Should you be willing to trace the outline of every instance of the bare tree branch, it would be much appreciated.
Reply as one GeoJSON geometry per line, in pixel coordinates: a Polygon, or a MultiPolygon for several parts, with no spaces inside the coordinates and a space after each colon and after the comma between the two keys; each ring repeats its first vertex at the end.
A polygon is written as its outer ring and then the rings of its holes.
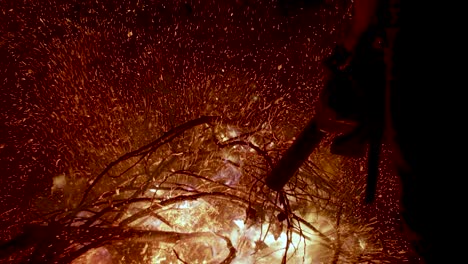
{"type": "Polygon", "coordinates": [[[186,131],[196,126],[200,125],[214,122],[219,119],[219,117],[211,116],[204,116],[197,119],[192,120],[177,127],[165,133],[161,137],[154,141],[134,151],[130,152],[126,154],[114,161],[109,164],[92,182],[84,192],[84,194],[80,202],[78,207],[81,207],[84,203],[88,194],[91,190],[106,174],[109,170],[117,164],[130,158],[138,156],[144,156],[160,146],[165,144],[181,134],[186,131]]]}

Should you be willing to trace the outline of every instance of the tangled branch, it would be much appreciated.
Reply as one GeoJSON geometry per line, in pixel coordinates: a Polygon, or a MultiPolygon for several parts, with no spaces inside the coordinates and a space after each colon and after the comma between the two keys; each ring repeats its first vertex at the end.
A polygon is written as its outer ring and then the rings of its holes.
{"type": "MultiPolygon", "coordinates": [[[[234,125],[227,126],[217,117],[206,116],[185,123],[165,133],[161,137],[138,149],[127,153],[107,165],[83,191],[76,208],[44,212],[45,223],[32,226],[23,234],[2,246],[0,250],[4,255],[12,249],[21,250],[30,247],[35,248],[31,258],[37,263],[56,261],[63,263],[74,262],[98,248],[113,249],[114,256],[122,243],[137,247],[143,243],[145,255],[152,256],[163,254],[168,258],[184,263],[197,258],[201,260],[208,259],[225,264],[255,258],[267,258],[284,263],[295,257],[307,263],[307,256],[317,248],[334,252],[329,259],[336,259],[339,255],[353,260],[355,254],[344,246],[354,234],[351,227],[344,228],[348,215],[340,213],[340,224],[333,225],[329,224],[346,198],[344,192],[341,199],[332,193],[340,188],[325,175],[319,174],[315,162],[306,162],[302,169],[283,190],[274,193],[265,185],[265,177],[277,157],[270,154],[281,152],[271,146],[272,139],[257,140],[262,137],[268,137],[268,131],[261,130],[247,131],[237,128],[241,133],[230,130],[234,125]],[[44,247],[36,241],[48,241],[44,247]],[[313,209],[318,211],[313,214],[309,213],[313,209]]],[[[362,251],[358,255],[363,258],[362,251]]]]}

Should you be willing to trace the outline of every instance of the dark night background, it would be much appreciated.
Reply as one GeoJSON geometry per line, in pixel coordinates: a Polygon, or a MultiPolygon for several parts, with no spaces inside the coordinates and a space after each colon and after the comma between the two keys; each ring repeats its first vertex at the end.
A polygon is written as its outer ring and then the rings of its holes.
{"type": "MultiPolygon", "coordinates": [[[[293,137],[314,113],[314,108],[323,83],[324,72],[321,62],[343,35],[350,18],[351,1],[337,0],[282,1],[270,0],[229,0],[223,1],[205,0],[183,1],[146,0],[136,1],[78,1],[68,0],[38,1],[0,1],[0,237],[2,241],[9,239],[20,230],[24,224],[37,219],[34,208],[39,197],[49,194],[53,177],[65,173],[73,174],[77,178],[85,179],[120,154],[143,144],[158,134],[195,117],[208,114],[223,114],[235,120],[250,99],[255,98],[257,110],[250,117],[253,123],[262,119],[265,112],[259,111],[272,103],[281,104],[281,111],[270,113],[274,128],[282,131],[286,139],[293,137]]],[[[383,160],[375,204],[362,207],[362,217],[377,218],[376,228],[382,237],[393,236],[397,243],[383,246],[391,254],[409,254],[407,244],[399,238],[398,180],[388,162],[383,160]]]]}

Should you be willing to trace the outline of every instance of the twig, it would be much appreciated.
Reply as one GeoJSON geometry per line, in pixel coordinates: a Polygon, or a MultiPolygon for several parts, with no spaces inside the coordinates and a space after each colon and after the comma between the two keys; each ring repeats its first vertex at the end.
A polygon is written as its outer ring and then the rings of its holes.
{"type": "Polygon", "coordinates": [[[236,256],[237,251],[235,247],[233,246],[231,241],[228,237],[217,234],[220,237],[224,240],[226,241],[227,246],[229,250],[229,254],[228,255],[220,264],[228,264],[232,262],[232,261],[236,256]]]}
{"type": "Polygon", "coordinates": [[[217,121],[220,117],[210,116],[204,116],[190,121],[189,121],[177,127],[176,127],[165,133],[158,139],[134,151],[128,153],[122,156],[108,165],[106,167],[92,182],[86,189],[82,198],[78,206],[81,207],[84,203],[89,193],[92,189],[110,170],[114,166],[121,162],[137,156],[144,155],[161,146],[167,143],[187,130],[200,125],[217,121]]]}
{"type": "Polygon", "coordinates": [[[214,183],[220,185],[229,189],[237,190],[239,189],[230,186],[221,182],[215,181],[211,179],[197,174],[187,170],[179,170],[174,172],[169,176],[180,174],[190,176],[199,179],[204,180],[208,182],[214,183]]]}
{"type": "Polygon", "coordinates": [[[176,258],[184,264],[189,264],[186,262],[182,259],[181,259],[175,249],[173,249],[174,255],[175,253],[176,258]]]}

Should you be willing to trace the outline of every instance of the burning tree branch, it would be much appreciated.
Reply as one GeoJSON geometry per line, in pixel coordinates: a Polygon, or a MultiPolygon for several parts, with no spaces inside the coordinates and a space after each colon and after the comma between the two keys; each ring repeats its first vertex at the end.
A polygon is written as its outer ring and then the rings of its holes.
{"type": "MultiPolygon", "coordinates": [[[[82,199],[79,204],[81,206],[85,201],[87,196],[92,188],[108,173],[110,169],[116,165],[133,157],[141,156],[140,161],[148,154],[154,151],[161,146],[167,143],[187,130],[199,125],[209,123],[216,121],[219,117],[206,116],[190,121],[179,126],[171,130],[166,133],[161,137],[154,141],[134,151],[128,153],[116,160],[110,163],[92,182],[85,191],[82,199]]],[[[125,170],[122,174],[126,172],[134,166],[132,166],[125,170]]]]}
{"type": "Polygon", "coordinates": [[[84,189],[74,208],[44,212],[45,223],[33,225],[22,235],[3,245],[0,250],[3,254],[12,249],[22,250],[33,247],[33,253],[26,257],[38,263],[49,263],[54,262],[80,264],[100,249],[115,258],[133,258],[135,263],[141,262],[143,258],[156,260],[162,258],[182,263],[209,259],[215,263],[272,261],[285,263],[291,259],[301,260],[307,263],[318,256],[324,259],[353,259],[355,247],[348,245],[355,233],[346,213],[340,214],[340,224],[332,225],[337,212],[349,198],[344,193],[338,196],[334,193],[341,188],[334,180],[319,172],[316,162],[306,161],[298,174],[293,177],[283,190],[272,192],[266,185],[264,177],[278,157],[271,154],[280,152],[278,148],[285,143],[274,141],[270,131],[237,127],[216,117],[205,116],[185,123],[165,133],[157,139],[109,163],[84,189]],[[140,253],[125,254],[118,250],[123,245],[140,250],[140,253]],[[44,245],[36,241],[45,241],[44,245]]]}

